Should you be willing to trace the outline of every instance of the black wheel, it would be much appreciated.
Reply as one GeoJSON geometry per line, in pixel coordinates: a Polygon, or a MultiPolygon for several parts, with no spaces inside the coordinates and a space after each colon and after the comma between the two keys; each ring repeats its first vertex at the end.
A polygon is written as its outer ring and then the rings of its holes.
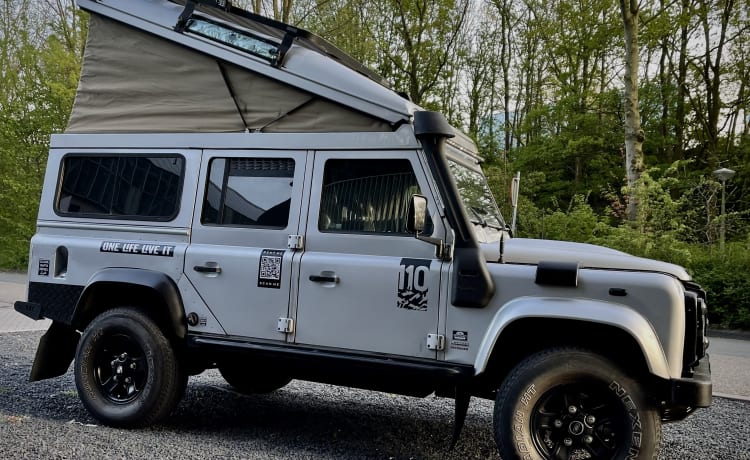
{"type": "Polygon", "coordinates": [[[272,392],[285,386],[293,379],[281,373],[267,371],[263,372],[258,371],[260,366],[248,363],[244,365],[232,362],[218,365],[220,373],[225,380],[230,385],[237,391],[244,394],[263,394],[272,392]]]}
{"type": "Polygon", "coordinates": [[[497,395],[494,412],[494,435],[501,457],[506,460],[517,459],[571,460],[576,459],[656,459],[661,436],[661,422],[658,412],[647,400],[641,387],[608,360],[591,352],[569,348],[556,348],[535,354],[520,363],[503,382],[497,395]]]}
{"type": "Polygon", "coordinates": [[[186,387],[187,377],[181,370],[179,361],[172,345],[152,319],[136,308],[116,308],[103,313],[93,320],[84,332],[77,349],[75,364],[75,380],[79,396],[87,410],[104,424],[119,427],[134,427],[150,425],[168,415],[179,401],[186,387]]]}

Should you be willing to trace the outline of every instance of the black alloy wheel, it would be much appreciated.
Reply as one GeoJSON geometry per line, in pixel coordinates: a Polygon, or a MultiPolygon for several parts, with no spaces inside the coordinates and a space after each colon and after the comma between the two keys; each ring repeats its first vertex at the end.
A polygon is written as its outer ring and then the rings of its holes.
{"type": "Polygon", "coordinates": [[[535,447],[545,459],[566,460],[572,458],[581,458],[612,459],[616,454],[619,440],[628,434],[627,426],[628,414],[617,398],[603,385],[597,382],[582,382],[554,387],[544,394],[535,406],[530,420],[532,435],[535,447]]]}
{"type": "Polygon", "coordinates": [[[145,386],[148,378],[148,368],[143,349],[132,336],[126,333],[114,334],[103,339],[94,361],[96,381],[103,395],[115,404],[126,404],[136,399],[145,386]]]}

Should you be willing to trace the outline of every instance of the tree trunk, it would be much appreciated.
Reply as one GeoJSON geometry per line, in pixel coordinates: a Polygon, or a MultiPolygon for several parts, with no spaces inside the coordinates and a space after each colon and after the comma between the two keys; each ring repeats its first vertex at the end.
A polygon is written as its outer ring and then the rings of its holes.
{"type": "MultiPolygon", "coordinates": [[[[689,28],[687,22],[681,19],[679,47],[679,55],[677,67],[677,93],[674,124],[675,132],[676,158],[681,159],[685,159],[685,131],[684,129],[687,109],[686,104],[688,63],[687,58],[689,38],[689,28]]],[[[680,17],[687,15],[690,7],[690,0],[682,0],[681,7],[680,17]]]]}
{"type": "Polygon", "coordinates": [[[640,12],[637,0],[620,0],[620,4],[624,26],[625,46],[624,106],[625,124],[625,165],[627,184],[630,191],[627,209],[627,218],[632,221],[637,217],[638,204],[635,198],[634,187],[644,168],[642,146],[645,136],[640,123],[638,83],[639,55],[638,38],[639,16],[640,12]]]}
{"type": "MultiPolygon", "coordinates": [[[[668,32],[660,37],[660,57],[658,71],[661,103],[662,107],[661,116],[659,127],[661,138],[659,150],[659,157],[660,161],[670,163],[674,160],[674,147],[669,137],[670,97],[673,93],[669,87],[669,74],[668,63],[670,50],[669,49],[669,41],[670,37],[668,32]]],[[[666,11],[666,0],[660,0],[660,7],[662,11],[666,11]]]]}

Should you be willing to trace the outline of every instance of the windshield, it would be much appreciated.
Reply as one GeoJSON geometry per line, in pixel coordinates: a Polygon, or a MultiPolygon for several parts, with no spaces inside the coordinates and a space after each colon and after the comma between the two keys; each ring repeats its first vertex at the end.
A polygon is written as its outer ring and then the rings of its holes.
{"type": "Polygon", "coordinates": [[[497,241],[500,237],[502,231],[506,226],[483,174],[453,161],[449,160],[449,167],[458,188],[462,202],[471,221],[474,225],[479,242],[497,241]]]}

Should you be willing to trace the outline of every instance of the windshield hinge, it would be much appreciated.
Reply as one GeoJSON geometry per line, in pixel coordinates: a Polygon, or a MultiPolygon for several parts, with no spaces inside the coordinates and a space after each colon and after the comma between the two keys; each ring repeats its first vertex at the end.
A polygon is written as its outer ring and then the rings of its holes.
{"type": "Polygon", "coordinates": [[[428,334],[427,339],[427,346],[428,350],[441,351],[445,349],[445,336],[438,334],[428,334]]]}
{"type": "Polygon", "coordinates": [[[449,244],[443,244],[443,245],[440,251],[439,250],[440,254],[438,254],[439,259],[443,261],[448,261],[452,260],[453,256],[453,246],[449,244]]]}

